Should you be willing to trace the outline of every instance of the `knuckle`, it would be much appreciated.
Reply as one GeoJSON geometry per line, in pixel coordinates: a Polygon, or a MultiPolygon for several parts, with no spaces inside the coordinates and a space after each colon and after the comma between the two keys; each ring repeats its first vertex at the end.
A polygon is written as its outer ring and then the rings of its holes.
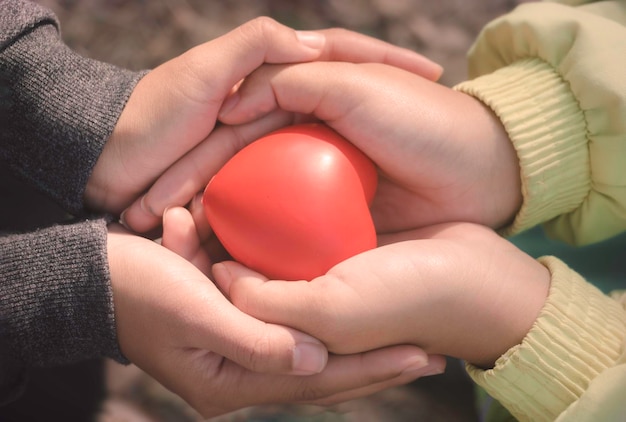
{"type": "MultiPolygon", "coordinates": [[[[270,336],[265,334],[257,337],[251,341],[245,343],[250,346],[241,348],[239,352],[239,360],[249,369],[256,372],[264,372],[270,370],[279,369],[277,368],[272,368],[280,362],[291,361],[290,359],[283,359],[289,352],[286,347],[282,352],[270,336]]],[[[289,368],[280,368],[284,370],[289,368]]]]}
{"type": "Polygon", "coordinates": [[[326,33],[333,36],[340,37],[345,36],[349,34],[351,35],[355,33],[354,32],[342,27],[333,27],[322,30],[326,33]]]}
{"type": "Polygon", "coordinates": [[[346,309],[333,305],[342,302],[336,298],[342,295],[341,290],[337,290],[335,286],[341,286],[343,283],[339,276],[327,274],[321,278],[317,279],[312,282],[317,290],[316,294],[312,295],[310,308],[317,311],[314,313],[315,319],[310,326],[315,327],[312,331],[312,335],[316,336],[325,343],[330,350],[337,351],[345,341],[347,335],[349,335],[350,324],[347,323],[352,317],[346,309]]]}
{"type": "Polygon", "coordinates": [[[282,25],[272,18],[265,16],[259,16],[249,21],[241,27],[241,29],[246,37],[250,37],[251,40],[264,39],[271,39],[273,34],[283,29],[282,25]]]}
{"type": "Polygon", "coordinates": [[[266,337],[256,338],[251,347],[245,348],[241,350],[242,355],[241,358],[242,362],[245,362],[246,366],[250,369],[254,371],[258,371],[262,369],[262,362],[264,357],[268,356],[271,348],[269,344],[269,340],[266,337]]]}
{"type": "Polygon", "coordinates": [[[295,401],[309,404],[312,403],[317,403],[321,401],[325,400],[328,395],[325,391],[318,386],[314,384],[306,382],[302,382],[299,387],[295,390],[294,395],[295,393],[294,399],[295,401]]]}
{"type": "Polygon", "coordinates": [[[244,312],[251,315],[256,315],[255,308],[254,304],[255,302],[248,290],[247,290],[241,285],[237,283],[232,283],[229,293],[231,302],[239,309],[244,312]]]}

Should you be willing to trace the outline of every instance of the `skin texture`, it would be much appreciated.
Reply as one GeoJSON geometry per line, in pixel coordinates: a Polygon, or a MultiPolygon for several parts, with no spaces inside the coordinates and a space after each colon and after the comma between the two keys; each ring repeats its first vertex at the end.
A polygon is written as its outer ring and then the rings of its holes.
{"type": "Polygon", "coordinates": [[[242,139],[254,138],[287,123],[287,116],[275,116],[256,125],[230,129],[225,138],[219,129],[215,131],[217,116],[223,101],[240,81],[264,63],[287,63],[318,60],[379,61],[436,79],[441,74],[441,67],[416,53],[352,32],[336,29],[313,32],[298,32],[283,26],[268,18],[258,18],[216,39],[200,45],[154,69],[139,82],[132,94],[94,169],[85,191],[85,201],[91,208],[117,213],[134,204],[125,214],[125,221],[134,231],[145,232],[161,224],[162,213],[167,206],[187,203],[197,191],[195,179],[181,185],[168,184],[169,192],[177,192],[170,203],[162,198],[149,196],[140,197],[166,169],[176,162],[184,162],[191,165],[190,171],[203,173],[203,184],[231,156],[243,146],[242,139]],[[197,148],[204,152],[203,158],[210,156],[210,160],[196,161],[185,157],[196,155],[197,148]],[[208,143],[207,137],[213,133],[215,140],[208,143]]]}
{"type": "Polygon", "coordinates": [[[340,356],[329,355],[321,342],[293,329],[261,321],[238,310],[199,269],[211,262],[201,249],[191,214],[182,208],[167,211],[164,223],[164,241],[175,253],[152,241],[132,234],[119,225],[111,225],[109,234],[108,248],[119,343],[123,353],[134,363],[181,397],[205,417],[215,416],[251,405],[285,403],[303,403],[327,406],[411,381],[418,377],[443,371],[445,360],[439,356],[428,357],[420,348],[408,345],[395,346],[365,353],[340,356]]]}

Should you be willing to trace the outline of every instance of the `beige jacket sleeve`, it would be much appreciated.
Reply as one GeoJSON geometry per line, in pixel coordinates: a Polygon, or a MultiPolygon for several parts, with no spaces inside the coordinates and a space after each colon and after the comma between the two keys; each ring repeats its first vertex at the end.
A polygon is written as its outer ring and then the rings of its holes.
{"type": "Polygon", "coordinates": [[[622,419],[607,416],[626,415],[626,359],[624,355],[624,339],[626,331],[626,314],[622,303],[604,294],[553,256],[540,259],[553,276],[548,300],[531,330],[521,344],[512,348],[499,358],[493,369],[485,371],[468,364],[467,369],[472,378],[521,421],[617,421],[622,419]]]}
{"type": "Polygon", "coordinates": [[[459,85],[456,89],[475,96],[490,106],[502,121],[517,151],[522,171],[523,205],[515,220],[504,234],[514,234],[544,222],[547,234],[573,244],[587,244],[606,239],[626,229],[626,1],[599,1],[576,7],[550,2],[524,4],[511,13],[493,22],[484,29],[470,52],[470,75],[473,79],[459,85]]]}
{"type": "MultiPolygon", "coordinates": [[[[571,1],[529,3],[487,25],[470,52],[470,79],[455,88],[476,97],[492,108],[502,121],[516,149],[520,162],[524,203],[512,225],[504,230],[504,235],[515,234],[541,223],[549,236],[580,245],[601,241],[626,230],[626,1],[571,1]]],[[[485,371],[468,365],[470,376],[520,420],[535,421],[622,421],[626,412],[626,312],[622,298],[606,296],[557,259],[547,257],[540,260],[552,273],[552,283],[548,299],[535,324],[521,344],[511,349],[499,359],[493,369],[485,371]]]]}

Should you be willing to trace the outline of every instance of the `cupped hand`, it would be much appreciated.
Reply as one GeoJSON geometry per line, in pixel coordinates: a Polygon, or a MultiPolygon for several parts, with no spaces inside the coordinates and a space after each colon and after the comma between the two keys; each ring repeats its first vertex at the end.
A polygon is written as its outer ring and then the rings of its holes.
{"type": "Polygon", "coordinates": [[[381,169],[381,180],[371,211],[379,232],[395,232],[449,221],[467,221],[498,228],[510,222],[521,205],[522,198],[519,165],[515,151],[500,122],[490,109],[474,98],[401,69],[381,64],[329,63],[316,62],[286,66],[265,66],[250,76],[224,104],[219,118],[225,123],[235,125],[251,120],[274,110],[309,114],[325,122],[365,152],[381,169]]]}
{"type": "Polygon", "coordinates": [[[547,297],[550,275],[545,267],[488,228],[468,223],[449,223],[400,234],[390,235],[380,241],[390,243],[351,258],[335,266],[324,276],[308,281],[291,282],[270,280],[232,261],[215,264],[213,273],[217,283],[233,303],[246,313],[268,322],[294,327],[323,341],[332,353],[353,353],[394,344],[414,344],[431,354],[443,354],[463,359],[478,366],[488,368],[509,348],[520,343],[533,324],[547,297]]]}
{"type": "MultiPolygon", "coordinates": [[[[437,357],[430,359],[420,348],[408,345],[348,356],[330,356],[321,342],[294,329],[266,323],[247,315],[233,306],[204,274],[185,258],[152,241],[130,234],[120,227],[112,225],[108,237],[108,255],[113,290],[118,338],[121,350],[128,359],[185,400],[206,418],[252,405],[272,403],[302,403],[328,405],[373,393],[381,389],[408,382],[429,372],[442,370],[446,362],[437,357]]],[[[190,221],[190,215],[174,211],[167,217],[164,240],[201,267],[210,264],[208,257],[202,258],[193,247],[186,244],[188,231],[176,231],[190,221]]]]}
{"type": "MultiPolygon", "coordinates": [[[[315,60],[380,61],[437,79],[441,72],[441,67],[418,54],[357,33],[338,29],[315,31],[296,31],[265,17],[255,19],[218,38],[200,45],[154,69],[141,79],[131,95],[110,138],[107,142],[86,186],[85,201],[90,208],[118,213],[130,205],[170,166],[205,140],[215,127],[218,112],[224,99],[240,81],[264,63],[282,63],[305,62],[315,60]]],[[[149,197],[136,203],[136,215],[130,215],[127,222],[136,230],[144,231],[159,224],[164,207],[174,205],[166,199],[149,197]]],[[[208,148],[211,159],[207,165],[211,169],[217,168],[234,153],[235,144],[216,144],[208,148]]]]}

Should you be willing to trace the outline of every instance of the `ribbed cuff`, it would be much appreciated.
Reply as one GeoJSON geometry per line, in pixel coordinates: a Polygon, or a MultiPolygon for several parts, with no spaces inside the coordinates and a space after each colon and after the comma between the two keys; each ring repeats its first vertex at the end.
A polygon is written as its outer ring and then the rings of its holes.
{"type": "Polygon", "coordinates": [[[470,376],[518,419],[524,421],[551,421],[581,396],[593,379],[604,370],[615,365],[622,352],[626,330],[626,313],[619,303],[605,295],[558,259],[550,256],[539,259],[551,271],[552,281],[548,299],[533,327],[521,344],[512,348],[499,358],[493,369],[485,371],[471,365],[466,365],[470,376]]]}
{"type": "Polygon", "coordinates": [[[517,152],[520,161],[523,204],[512,224],[500,230],[503,235],[512,235],[573,210],[581,204],[589,192],[591,185],[587,134],[584,116],[569,86],[549,64],[538,59],[528,59],[514,63],[489,74],[460,84],[454,88],[475,97],[490,107],[501,120],[517,152]]]}
{"type": "Polygon", "coordinates": [[[107,232],[105,218],[96,220],[55,226],[24,234],[0,236],[0,273],[4,279],[0,287],[0,338],[7,342],[14,357],[27,367],[37,367],[61,365],[98,357],[107,356],[123,363],[128,362],[119,349],[116,332],[112,291],[106,252],[107,232]]]}

